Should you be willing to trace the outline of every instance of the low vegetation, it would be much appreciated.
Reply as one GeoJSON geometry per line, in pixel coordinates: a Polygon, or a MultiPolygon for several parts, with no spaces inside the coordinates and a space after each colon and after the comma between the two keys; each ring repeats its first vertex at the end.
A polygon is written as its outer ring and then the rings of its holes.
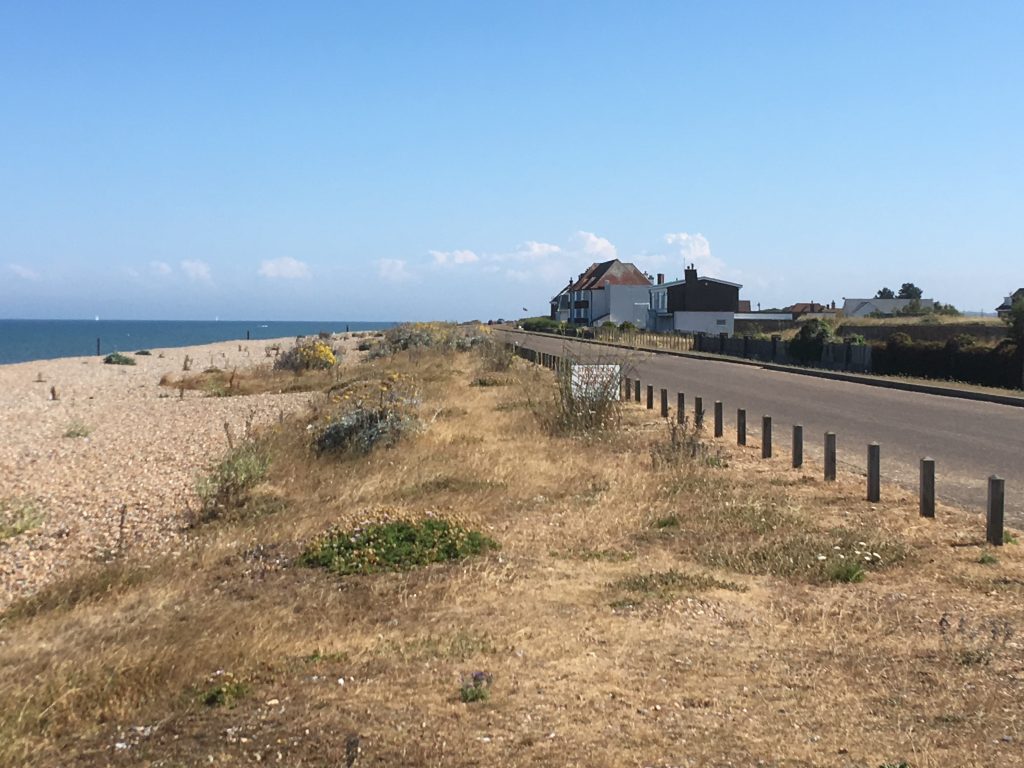
{"type": "Polygon", "coordinates": [[[34,529],[43,522],[43,515],[32,501],[20,499],[0,500],[0,542],[11,539],[34,529]]]}
{"type": "MultiPolygon", "coordinates": [[[[1015,764],[1024,712],[1020,673],[1020,629],[1024,622],[1024,553],[1021,546],[987,547],[979,517],[941,506],[934,520],[921,520],[912,497],[887,485],[878,504],[864,502],[863,478],[847,474],[825,484],[811,458],[801,471],[780,460],[762,460],[753,435],[747,448],[658,418],[645,408],[607,396],[615,416],[601,419],[565,402],[566,377],[516,358],[497,371],[486,332],[440,327],[434,340],[323,371],[271,371],[285,377],[325,376],[307,411],[243,436],[199,484],[203,514],[168,551],[94,562],[3,611],[0,623],[0,764],[53,766],[226,764],[471,766],[674,765],[897,766],[1015,764]],[[393,439],[366,440],[381,420],[338,432],[338,450],[317,448],[328,428],[356,414],[393,406],[416,423],[393,439]],[[505,386],[473,386],[479,378],[494,376],[505,386]]],[[[416,328],[394,338],[424,338],[416,328]]]]}
{"type": "Polygon", "coordinates": [[[103,360],[104,364],[113,365],[136,365],[135,359],[129,356],[119,352],[114,352],[107,355],[103,360]]]}

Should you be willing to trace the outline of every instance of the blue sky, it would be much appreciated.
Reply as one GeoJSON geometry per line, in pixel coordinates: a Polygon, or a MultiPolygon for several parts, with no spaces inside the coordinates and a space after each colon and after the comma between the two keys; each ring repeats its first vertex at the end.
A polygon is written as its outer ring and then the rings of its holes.
{"type": "Polygon", "coordinates": [[[543,313],[549,297],[593,261],[615,256],[673,278],[692,260],[703,272],[744,284],[741,296],[766,306],[864,296],[908,280],[965,310],[992,309],[1024,279],[1024,3],[710,2],[209,3],[48,2],[0,3],[0,317],[355,319],[468,319],[543,313]]]}

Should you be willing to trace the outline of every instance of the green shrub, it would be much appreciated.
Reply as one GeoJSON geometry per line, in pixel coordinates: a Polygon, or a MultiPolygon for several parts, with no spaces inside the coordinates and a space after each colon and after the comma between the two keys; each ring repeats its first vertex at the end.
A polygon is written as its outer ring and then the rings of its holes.
{"type": "Polygon", "coordinates": [[[418,421],[414,414],[405,408],[406,401],[397,397],[391,402],[382,402],[378,407],[370,407],[359,402],[332,420],[315,435],[313,445],[317,454],[367,454],[378,446],[393,447],[403,437],[417,429],[418,421]]]}
{"type": "Polygon", "coordinates": [[[835,341],[835,333],[831,324],[821,319],[814,318],[803,323],[796,337],[788,343],[788,349],[790,356],[801,362],[807,363],[820,362],[825,344],[835,341]]]}
{"type": "Polygon", "coordinates": [[[277,356],[274,363],[274,369],[297,372],[308,370],[324,370],[332,368],[338,361],[338,354],[323,340],[317,338],[298,340],[293,347],[277,356]]]}
{"type": "Polygon", "coordinates": [[[151,352],[146,349],[142,349],[135,352],[136,356],[151,356],[151,352]]]}
{"type": "Polygon", "coordinates": [[[493,682],[493,676],[486,672],[478,671],[464,677],[460,687],[460,698],[463,703],[469,703],[488,700],[490,693],[490,688],[493,682]]]}
{"type": "Polygon", "coordinates": [[[105,364],[118,365],[136,365],[136,361],[133,358],[118,352],[114,352],[106,356],[103,361],[105,364]]]}
{"type": "Polygon", "coordinates": [[[22,534],[39,526],[43,521],[43,516],[37,509],[33,503],[28,501],[8,500],[0,500],[0,542],[22,534]]]}
{"type": "Polygon", "coordinates": [[[262,447],[250,440],[229,451],[226,457],[213,468],[211,472],[197,483],[197,493],[200,499],[201,505],[198,517],[191,522],[195,524],[216,519],[237,508],[242,505],[249,489],[263,479],[269,466],[269,459],[262,447]]]}
{"type": "Polygon", "coordinates": [[[350,530],[333,529],[316,539],[300,558],[302,564],[313,567],[322,567],[341,575],[400,570],[436,563],[460,560],[498,547],[497,543],[480,533],[442,519],[428,518],[418,522],[396,521],[372,524],[350,530]]]}
{"type": "Polygon", "coordinates": [[[561,365],[556,373],[556,393],[553,401],[538,403],[535,412],[542,423],[551,433],[558,435],[593,433],[608,430],[618,426],[621,422],[620,381],[618,377],[596,378],[585,387],[573,386],[572,374],[573,364],[561,365]]]}

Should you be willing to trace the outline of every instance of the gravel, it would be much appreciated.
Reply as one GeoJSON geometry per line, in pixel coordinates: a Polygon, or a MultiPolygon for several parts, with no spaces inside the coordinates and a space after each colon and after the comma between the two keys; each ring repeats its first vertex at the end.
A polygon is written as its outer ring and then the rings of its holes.
{"type": "Polygon", "coordinates": [[[196,507],[195,480],[227,451],[226,421],[235,437],[243,434],[247,420],[258,426],[305,408],[312,393],[272,394],[219,398],[188,390],[181,399],[177,391],[157,385],[163,374],[181,375],[185,355],[190,356],[194,373],[212,365],[226,369],[269,364],[264,347],[275,342],[260,340],[152,350],[152,356],[135,356],[136,366],[106,365],[96,356],[0,365],[0,516],[18,510],[40,520],[33,529],[0,541],[0,608],[54,580],[65,577],[86,560],[102,560],[121,546],[134,553],[174,549],[181,544],[187,506],[196,507]],[[122,508],[126,512],[122,534],[120,525],[122,508]]]}

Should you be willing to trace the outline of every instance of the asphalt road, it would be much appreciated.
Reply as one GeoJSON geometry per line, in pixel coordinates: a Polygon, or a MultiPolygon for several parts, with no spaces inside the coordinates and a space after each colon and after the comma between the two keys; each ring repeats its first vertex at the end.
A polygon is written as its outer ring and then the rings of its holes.
{"type": "Polygon", "coordinates": [[[988,476],[995,474],[1006,480],[1006,522],[1016,527],[1024,527],[1024,408],[921,393],[893,390],[842,381],[836,381],[717,360],[693,359],[570,342],[557,338],[510,333],[506,337],[542,352],[560,355],[570,353],[580,361],[621,362],[626,374],[656,388],[668,388],[673,409],[676,392],[685,392],[687,408],[692,413],[694,397],[702,397],[709,427],[715,399],[723,401],[727,436],[735,436],[736,409],[747,409],[748,434],[759,441],[762,414],[772,416],[774,455],[789,458],[792,424],[804,425],[805,462],[821,461],[825,431],[837,433],[839,465],[864,472],[868,444],[874,441],[881,444],[883,499],[886,485],[894,483],[917,492],[920,458],[930,456],[936,460],[936,493],[939,500],[979,512],[985,510],[988,476]]]}

